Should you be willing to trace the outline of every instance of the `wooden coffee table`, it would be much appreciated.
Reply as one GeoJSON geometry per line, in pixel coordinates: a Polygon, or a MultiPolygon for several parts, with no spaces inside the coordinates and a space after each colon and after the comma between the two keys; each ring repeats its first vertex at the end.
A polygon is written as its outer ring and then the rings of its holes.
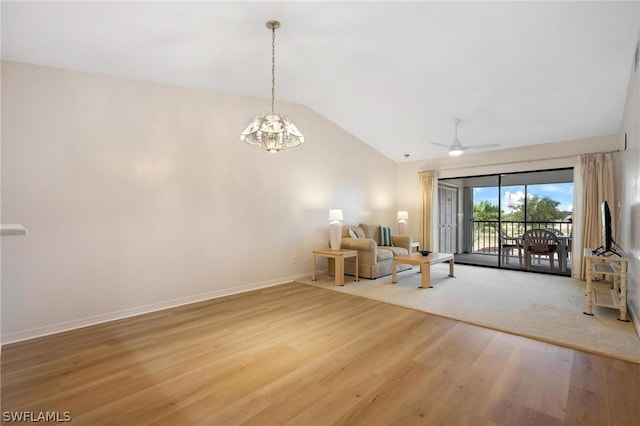
{"type": "Polygon", "coordinates": [[[419,253],[416,253],[408,255],[394,257],[392,261],[392,283],[397,283],[397,276],[396,272],[398,264],[420,265],[421,281],[420,288],[428,288],[432,287],[430,284],[430,265],[449,261],[449,277],[454,277],[454,255],[450,253],[432,253],[427,256],[423,256],[419,253]]]}

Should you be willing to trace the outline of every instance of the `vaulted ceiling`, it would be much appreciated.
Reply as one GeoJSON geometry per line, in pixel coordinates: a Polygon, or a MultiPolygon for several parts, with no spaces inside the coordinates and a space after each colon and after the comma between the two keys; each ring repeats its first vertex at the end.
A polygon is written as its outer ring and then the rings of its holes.
{"type": "MultiPolygon", "coordinates": [[[[454,136],[454,118],[462,119],[457,136],[464,145],[500,143],[500,149],[617,133],[620,126],[640,28],[640,2],[563,2],[399,2],[281,2],[18,2],[2,1],[2,59],[124,77],[264,97],[266,110],[271,92],[271,32],[265,26],[266,21],[277,18],[283,25],[276,33],[276,112],[279,100],[300,103],[316,111],[392,159],[400,162],[406,153],[413,160],[446,156],[447,149],[431,143],[451,144],[454,136]]],[[[306,135],[308,143],[314,143],[313,135],[306,135]]]]}

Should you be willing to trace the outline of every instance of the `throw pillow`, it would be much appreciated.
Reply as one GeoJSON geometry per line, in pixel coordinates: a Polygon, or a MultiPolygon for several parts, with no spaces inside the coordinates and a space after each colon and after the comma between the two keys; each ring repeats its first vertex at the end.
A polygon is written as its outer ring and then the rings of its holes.
{"type": "Polygon", "coordinates": [[[392,241],[391,228],[389,227],[385,227],[381,226],[380,228],[381,246],[392,246],[392,241]]]}
{"type": "Polygon", "coordinates": [[[349,234],[351,238],[364,238],[364,236],[362,233],[362,231],[357,228],[352,228],[349,228],[349,234]]]}

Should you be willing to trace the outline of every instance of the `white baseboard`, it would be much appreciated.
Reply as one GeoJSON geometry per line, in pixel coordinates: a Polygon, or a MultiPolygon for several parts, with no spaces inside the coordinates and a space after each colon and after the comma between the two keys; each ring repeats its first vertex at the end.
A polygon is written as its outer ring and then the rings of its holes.
{"type": "Polygon", "coordinates": [[[640,339],[640,322],[639,318],[638,313],[633,310],[633,306],[631,304],[627,303],[627,314],[631,317],[630,319],[633,324],[637,334],[640,339]]]}
{"type": "Polygon", "coordinates": [[[218,290],[201,294],[167,301],[93,316],[15,332],[3,335],[1,345],[9,344],[89,326],[135,316],[152,312],[207,300],[283,284],[302,278],[309,276],[309,273],[303,274],[250,284],[235,288],[218,290]]]}

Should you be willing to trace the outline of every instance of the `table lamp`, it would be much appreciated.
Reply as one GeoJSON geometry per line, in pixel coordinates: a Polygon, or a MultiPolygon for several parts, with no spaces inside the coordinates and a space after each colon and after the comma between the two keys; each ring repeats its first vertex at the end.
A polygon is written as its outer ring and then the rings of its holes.
{"type": "Polygon", "coordinates": [[[330,209],[329,212],[329,219],[330,223],[329,227],[330,245],[331,250],[339,250],[340,248],[342,233],[342,223],[343,217],[342,210],[338,209],[330,209]]]}
{"type": "Polygon", "coordinates": [[[406,211],[398,211],[397,215],[398,225],[398,235],[408,235],[408,212],[406,211]]]}

